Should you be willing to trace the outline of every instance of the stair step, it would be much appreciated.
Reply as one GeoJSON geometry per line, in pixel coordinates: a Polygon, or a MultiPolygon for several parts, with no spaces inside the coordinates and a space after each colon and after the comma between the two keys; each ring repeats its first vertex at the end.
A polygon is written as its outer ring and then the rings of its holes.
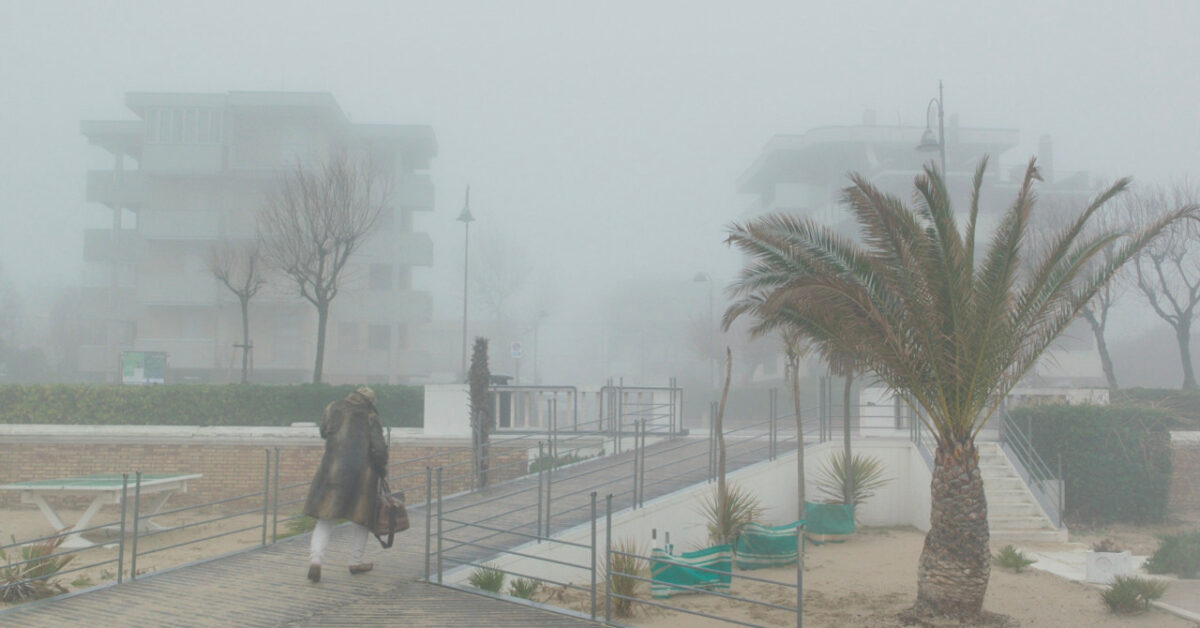
{"type": "Polygon", "coordinates": [[[1018,516],[1014,517],[1006,516],[988,516],[989,527],[999,530],[1023,530],[1032,529],[1053,528],[1048,520],[1043,517],[1026,517],[1018,516]]]}
{"type": "Polygon", "coordinates": [[[1003,545],[1008,543],[1027,542],[1067,543],[1068,539],[1068,532],[1066,528],[1056,529],[1002,530],[990,529],[991,543],[1003,545]]]}

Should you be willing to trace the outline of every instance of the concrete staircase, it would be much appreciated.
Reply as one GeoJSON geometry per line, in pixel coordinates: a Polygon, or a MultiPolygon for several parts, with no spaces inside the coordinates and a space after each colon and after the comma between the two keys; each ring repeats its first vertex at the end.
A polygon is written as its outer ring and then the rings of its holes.
{"type": "Polygon", "coordinates": [[[988,520],[992,543],[1027,542],[1067,542],[1069,533],[1065,527],[1056,528],[997,442],[977,442],[980,458],[980,466],[988,508],[988,520]]]}

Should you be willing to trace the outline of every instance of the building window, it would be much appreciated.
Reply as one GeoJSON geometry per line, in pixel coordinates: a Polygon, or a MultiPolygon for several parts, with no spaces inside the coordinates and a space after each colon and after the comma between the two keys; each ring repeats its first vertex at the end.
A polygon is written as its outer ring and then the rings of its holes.
{"type": "Polygon", "coordinates": [[[338,324],[338,341],[340,349],[357,350],[361,348],[359,344],[359,324],[352,322],[343,322],[338,324]]]}
{"type": "Polygon", "coordinates": [[[385,324],[372,324],[368,326],[368,349],[375,350],[386,350],[390,349],[390,326],[385,324]]]}
{"type": "Polygon", "coordinates": [[[390,264],[372,264],[369,269],[368,280],[368,288],[371,290],[391,290],[393,282],[393,270],[390,264]]]}

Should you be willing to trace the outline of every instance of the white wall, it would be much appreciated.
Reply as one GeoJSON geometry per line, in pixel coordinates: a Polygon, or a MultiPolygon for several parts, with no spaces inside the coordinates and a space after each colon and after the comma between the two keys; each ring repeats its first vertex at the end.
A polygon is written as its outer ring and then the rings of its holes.
{"type": "Polygon", "coordinates": [[[429,384],[424,387],[424,434],[427,436],[465,438],[471,438],[469,407],[469,388],[467,384],[429,384]]]}
{"type": "MultiPolygon", "coordinates": [[[[855,442],[855,452],[878,457],[886,468],[885,474],[893,479],[859,510],[860,523],[870,526],[910,525],[928,531],[931,473],[911,442],[901,439],[880,440],[876,442],[855,442]]],[[[650,551],[652,530],[657,530],[657,545],[662,545],[666,531],[678,552],[707,546],[706,521],[700,510],[705,496],[715,489],[715,482],[697,485],[648,501],[643,509],[614,511],[612,537],[614,545],[623,538],[635,539],[645,553],[650,551]]],[[[751,490],[767,509],[762,520],[773,525],[795,521],[797,512],[796,475],[796,452],[791,452],[772,461],[764,462],[730,473],[728,481],[751,490]]],[[[546,580],[579,584],[588,582],[590,575],[586,570],[513,555],[505,555],[488,563],[504,571],[546,580]]],[[[529,543],[514,550],[525,554],[583,565],[590,564],[590,550],[551,541],[529,543]]],[[[805,447],[806,494],[809,501],[814,501],[817,471],[826,459],[841,448],[841,444],[831,442],[805,447]]],[[[586,523],[555,535],[556,540],[591,546],[591,523],[586,523]]],[[[597,560],[603,562],[605,535],[603,496],[598,496],[597,560]]],[[[446,582],[464,584],[474,567],[465,566],[448,571],[442,576],[446,582]]]]}

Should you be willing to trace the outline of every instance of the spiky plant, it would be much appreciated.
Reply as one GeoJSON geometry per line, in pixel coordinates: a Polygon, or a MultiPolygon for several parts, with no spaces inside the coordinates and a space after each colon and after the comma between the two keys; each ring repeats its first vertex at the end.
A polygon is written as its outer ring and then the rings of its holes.
{"type": "MultiPolygon", "coordinates": [[[[19,559],[11,559],[7,551],[0,549],[0,559],[7,564],[0,569],[0,602],[18,602],[44,598],[66,592],[66,588],[56,582],[53,577],[75,558],[75,554],[66,554],[56,555],[66,536],[60,535],[38,542],[20,546],[19,559]]],[[[15,536],[10,537],[15,547],[15,536]]]]}
{"type": "Polygon", "coordinates": [[[488,482],[489,454],[489,436],[493,428],[493,417],[489,392],[490,374],[488,363],[488,340],[478,336],[474,342],[468,377],[470,422],[472,437],[474,470],[480,488],[487,486],[488,482]]]}
{"type": "Polygon", "coordinates": [[[817,478],[817,487],[823,496],[831,503],[857,505],[865,502],[874,495],[877,490],[892,480],[884,476],[883,461],[876,457],[859,454],[853,455],[851,463],[846,465],[846,453],[843,451],[832,454],[820,469],[817,478]]]}
{"type": "Polygon", "coordinates": [[[729,483],[723,493],[720,486],[714,488],[712,492],[704,496],[701,506],[701,513],[705,517],[710,542],[715,545],[734,543],[747,524],[760,520],[763,510],[760,500],[751,492],[736,484],[729,483]]]}
{"type": "Polygon", "coordinates": [[[644,576],[648,568],[644,550],[631,538],[624,538],[617,542],[610,555],[611,570],[606,574],[612,593],[619,597],[613,597],[612,607],[615,614],[620,617],[632,617],[634,600],[636,596],[639,578],[644,576]]]}
{"type": "Polygon", "coordinates": [[[510,583],[509,592],[511,596],[525,599],[531,599],[540,586],[541,581],[531,578],[517,578],[510,583]]]}
{"type": "Polygon", "coordinates": [[[1037,562],[1029,558],[1019,550],[1012,545],[1005,545],[997,554],[993,556],[993,562],[998,566],[1012,570],[1017,573],[1023,572],[1024,568],[1037,562]]]}
{"type": "Polygon", "coordinates": [[[1150,602],[1159,599],[1165,594],[1168,584],[1162,580],[1149,579],[1137,576],[1116,576],[1108,588],[1101,592],[1102,599],[1109,608],[1111,612],[1119,614],[1131,614],[1143,612],[1149,609],[1150,602]]]}
{"type": "Polygon", "coordinates": [[[471,585],[479,589],[495,593],[500,591],[503,585],[505,578],[505,573],[493,567],[485,565],[474,570],[468,577],[468,581],[471,585]]]}
{"type": "Polygon", "coordinates": [[[940,614],[971,621],[980,615],[991,569],[986,505],[975,438],[1005,397],[1116,272],[1168,226],[1197,217],[1196,206],[1181,207],[1130,231],[1105,228],[1093,220],[1101,206],[1128,187],[1124,178],[1098,195],[1075,219],[1051,233],[1050,244],[1035,253],[1028,245],[1038,171],[1031,159],[1012,206],[1002,214],[986,250],[976,250],[976,230],[987,158],[976,169],[965,229],[961,231],[941,173],[930,164],[915,181],[915,208],[875,187],[865,176],[854,174],[841,200],[859,224],[856,240],[806,218],[776,213],[731,226],[729,240],[748,260],[731,288],[736,300],[722,319],[726,328],[742,314],[756,318],[753,333],[762,334],[783,328],[794,328],[826,360],[842,356],[911,400],[937,443],[931,491],[931,522],[919,564],[917,602],[907,614],[915,620],[940,614]],[[1113,256],[1102,259],[1101,252],[1115,242],[1113,256]]]}

